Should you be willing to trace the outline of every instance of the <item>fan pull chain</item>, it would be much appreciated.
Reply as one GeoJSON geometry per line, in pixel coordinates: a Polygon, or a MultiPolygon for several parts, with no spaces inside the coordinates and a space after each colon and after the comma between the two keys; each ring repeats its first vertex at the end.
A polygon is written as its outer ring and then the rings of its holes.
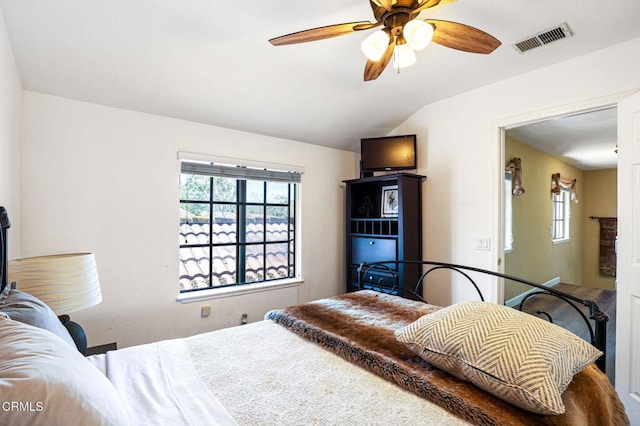
{"type": "Polygon", "coordinates": [[[399,50],[397,42],[398,42],[398,35],[394,36],[394,40],[393,57],[392,64],[396,64],[396,71],[398,75],[400,72],[400,65],[399,50]]]}

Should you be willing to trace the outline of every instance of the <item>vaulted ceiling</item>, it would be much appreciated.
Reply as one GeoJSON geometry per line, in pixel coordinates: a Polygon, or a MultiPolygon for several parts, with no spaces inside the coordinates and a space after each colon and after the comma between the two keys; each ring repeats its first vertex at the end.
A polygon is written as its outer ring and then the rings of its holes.
{"type": "Polygon", "coordinates": [[[270,38],[304,29],[344,22],[374,20],[367,0],[328,0],[315,2],[286,0],[254,0],[246,2],[203,0],[0,0],[0,5],[25,89],[96,103],[349,150],[357,150],[360,138],[385,135],[423,105],[499,80],[639,37],[640,2],[636,0],[610,0],[605,3],[593,0],[534,1],[526,0],[462,0],[424,11],[419,17],[461,22],[486,31],[502,41],[503,45],[490,55],[471,54],[432,44],[418,54],[417,64],[398,73],[389,67],[376,81],[363,82],[364,58],[359,45],[372,30],[304,44],[275,47],[267,43],[270,38]],[[566,22],[574,36],[520,54],[511,44],[566,22]]]}

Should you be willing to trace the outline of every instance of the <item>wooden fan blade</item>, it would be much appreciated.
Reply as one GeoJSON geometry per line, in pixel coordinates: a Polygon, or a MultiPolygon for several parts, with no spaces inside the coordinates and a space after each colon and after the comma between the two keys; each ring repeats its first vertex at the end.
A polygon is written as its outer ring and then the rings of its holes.
{"type": "Polygon", "coordinates": [[[383,25],[383,22],[379,22],[373,23],[364,21],[366,22],[362,23],[359,23],[355,25],[354,25],[353,29],[354,31],[358,31],[365,30],[377,27],[383,25]]]}
{"type": "Polygon", "coordinates": [[[277,46],[301,43],[319,40],[344,35],[357,31],[369,29],[381,25],[381,23],[373,23],[366,21],[360,21],[358,22],[354,22],[325,26],[301,31],[271,39],[269,41],[272,45],[277,46]]]}
{"type": "Polygon", "coordinates": [[[423,3],[411,11],[412,15],[414,13],[418,13],[425,9],[432,8],[438,6],[443,6],[447,4],[455,2],[457,0],[424,0],[423,3]]]}
{"type": "Polygon", "coordinates": [[[370,0],[371,3],[383,8],[388,11],[391,12],[393,9],[393,5],[398,1],[396,0],[370,0]]]}
{"type": "Polygon", "coordinates": [[[377,79],[387,66],[390,61],[392,57],[395,46],[395,40],[391,40],[387,48],[381,59],[376,62],[368,60],[365,66],[364,75],[364,81],[369,81],[377,79]]]}
{"type": "Polygon", "coordinates": [[[426,19],[426,21],[434,26],[434,33],[432,41],[443,46],[463,51],[475,53],[489,54],[502,44],[494,37],[476,28],[464,24],[447,21],[426,19]]]}

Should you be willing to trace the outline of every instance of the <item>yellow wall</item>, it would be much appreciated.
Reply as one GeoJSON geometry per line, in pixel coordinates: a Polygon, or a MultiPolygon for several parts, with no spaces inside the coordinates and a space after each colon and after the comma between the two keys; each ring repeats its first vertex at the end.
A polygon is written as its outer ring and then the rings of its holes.
{"type": "MultiPolygon", "coordinates": [[[[513,250],[505,255],[505,273],[540,283],[559,277],[561,282],[571,284],[581,284],[583,271],[582,253],[583,209],[583,171],[507,136],[505,146],[505,157],[507,161],[515,156],[521,158],[523,175],[522,184],[526,191],[523,195],[512,198],[513,214],[513,250]],[[577,193],[580,203],[571,205],[570,232],[570,241],[554,244],[550,232],[552,222],[551,175],[558,172],[564,177],[577,179],[577,193]]],[[[508,282],[505,286],[505,301],[513,298],[530,288],[508,282]]]]}
{"type": "Polygon", "coordinates": [[[587,219],[591,216],[602,217],[617,217],[617,169],[604,169],[606,170],[587,171],[583,173],[585,195],[581,201],[585,217],[583,224],[583,274],[582,286],[611,289],[615,289],[615,278],[599,275],[599,234],[600,228],[597,220],[587,219]]]}

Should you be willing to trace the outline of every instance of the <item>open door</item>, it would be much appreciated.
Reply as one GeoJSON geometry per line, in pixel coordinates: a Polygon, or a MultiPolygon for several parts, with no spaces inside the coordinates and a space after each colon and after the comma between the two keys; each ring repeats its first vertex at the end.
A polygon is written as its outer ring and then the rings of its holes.
{"type": "Polygon", "coordinates": [[[618,102],[618,242],[617,275],[616,384],[616,389],[625,406],[632,424],[640,424],[640,92],[618,102]]]}

